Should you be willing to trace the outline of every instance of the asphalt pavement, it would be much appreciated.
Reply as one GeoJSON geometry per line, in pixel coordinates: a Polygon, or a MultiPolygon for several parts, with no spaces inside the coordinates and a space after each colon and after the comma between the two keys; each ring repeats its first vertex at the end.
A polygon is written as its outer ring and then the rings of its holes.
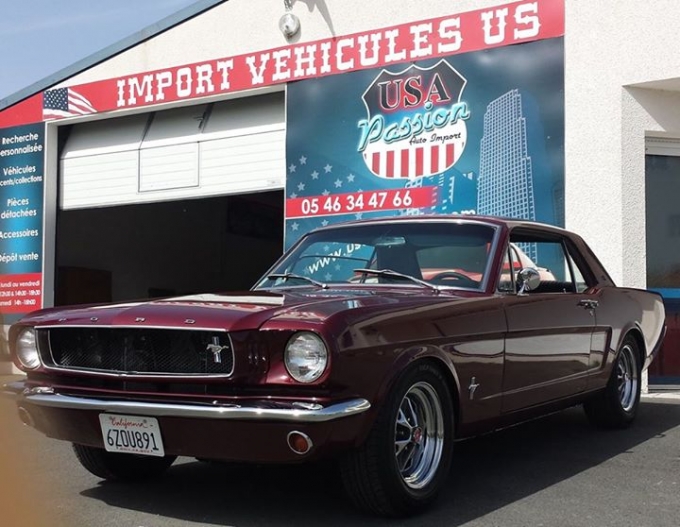
{"type": "MultiPolygon", "coordinates": [[[[180,459],[161,479],[143,484],[129,485],[103,483],[78,465],[67,443],[50,440],[10,419],[1,423],[11,428],[21,449],[21,473],[31,476],[31,504],[41,505],[47,519],[41,524],[53,527],[171,527],[203,525],[251,527],[270,526],[391,526],[606,527],[677,527],[680,523],[680,397],[644,396],[635,426],[623,431],[601,431],[589,426],[581,409],[575,408],[483,437],[457,443],[453,470],[440,500],[430,511],[414,518],[388,521],[367,516],[353,509],[346,500],[334,471],[328,466],[269,467],[203,463],[189,458],[180,459]]],[[[14,413],[11,402],[0,400],[0,409],[6,416],[14,413]]],[[[2,470],[3,490],[15,479],[15,475],[2,470]]]]}

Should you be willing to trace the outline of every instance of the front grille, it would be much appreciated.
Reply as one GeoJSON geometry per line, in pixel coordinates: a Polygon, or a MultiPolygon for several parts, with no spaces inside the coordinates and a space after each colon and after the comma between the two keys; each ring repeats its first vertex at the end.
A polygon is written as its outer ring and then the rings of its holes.
{"type": "Polygon", "coordinates": [[[135,374],[183,374],[228,375],[232,373],[234,364],[233,349],[228,335],[222,332],[136,328],[54,328],[46,330],[46,339],[49,349],[49,357],[44,357],[56,367],[68,369],[135,374]]]}

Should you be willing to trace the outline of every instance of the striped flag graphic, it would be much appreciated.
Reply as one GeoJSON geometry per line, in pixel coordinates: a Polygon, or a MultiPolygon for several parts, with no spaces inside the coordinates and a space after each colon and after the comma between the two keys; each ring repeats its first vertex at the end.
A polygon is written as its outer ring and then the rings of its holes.
{"type": "Polygon", "coordinates": [[[364,158],[367,165],[374,174],[387,178],[410,178],[434,175],[440,173],[453,166],[456,160],[456,146],[453,142],[448,144],[417,147],[407,146],[398,150],[390,149],[382,149],[364,153],[364,158]]]}
{"type": "Polygon", "coordinates": [[[47,120],[80,115],[84,115],[97,112],[88,99],[73,89],[69,88],[59,88],[45,91],[43,95],[43,119],[47,120]]]}

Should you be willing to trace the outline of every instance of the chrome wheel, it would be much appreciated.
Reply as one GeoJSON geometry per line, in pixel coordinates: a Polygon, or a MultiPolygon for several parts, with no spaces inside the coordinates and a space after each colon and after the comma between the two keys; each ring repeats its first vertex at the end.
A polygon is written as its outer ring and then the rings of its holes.
{"type": "Polygon", "coordinates": [[[428,382],[418,382],[409,389],[400,403],[395,424],[395,454],[398,469],[405,484],[412,489],[419,489],[425,487],[435,476],[441,460],[444,441],[444,418],[441,401],[437,392],[428,382]]]}
{"type": "Polygon", "coordinates": [[[625,345],[621,350],[616,366],[616,377],[620,403],[623,410],[627,412],[631,410],[636,404],[638,389],[638,370],[635,352],[630,345],[625,345]]]}
{"type": "Polygon", "coordinates": [[[369,435],[362,445],[349,451],[340,464],[341,474],[345,490],[354,503],[361,508],[381,515],[395,517],[409,515],[420,511],[435,500],[446,482],[451,464],[455,431],[455,413],[454,402],[445,374],[435,363],[428,360],[418,360],[401,373],[386,398],[376,417],[369,435]]]}
{"type": "Polygon", "coordinates": [[[627,335],[620,346],[607,383],[603,388],[592,395],[585,401],[584,408],[589,421],[599,427],[612,429],[617,428],[624,428],[632,424],[638,411],[641,389],[640,349],[636,339],[631,335],[627,335]]]}

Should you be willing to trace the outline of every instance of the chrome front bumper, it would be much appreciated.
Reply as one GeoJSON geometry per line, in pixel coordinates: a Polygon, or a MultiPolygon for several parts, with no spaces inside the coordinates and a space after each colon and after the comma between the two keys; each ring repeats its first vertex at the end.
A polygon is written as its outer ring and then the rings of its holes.
{"type": "Polygon", "coordinates": [[[321,423],[362,413],[368,410],[371,406],[367,400],[359,398],[324,406],[318,403],[302,402],[275,402],[269,401],[249,402],[245,404],[222,404],[216,401],[212,404],[182,404],[135,401],[112,400],[59,394],[49,387],[35,387],[18,392],[11,390],[18,387],[18,383],[13,387],[7,384],[2,392],[6,395],[12,395],[20,406],[24,403],[44,407],[77,410],[81,410],[160,417],[175,417],[205,419],[230,420],[267,421],[299,423],[321,423]]]}

